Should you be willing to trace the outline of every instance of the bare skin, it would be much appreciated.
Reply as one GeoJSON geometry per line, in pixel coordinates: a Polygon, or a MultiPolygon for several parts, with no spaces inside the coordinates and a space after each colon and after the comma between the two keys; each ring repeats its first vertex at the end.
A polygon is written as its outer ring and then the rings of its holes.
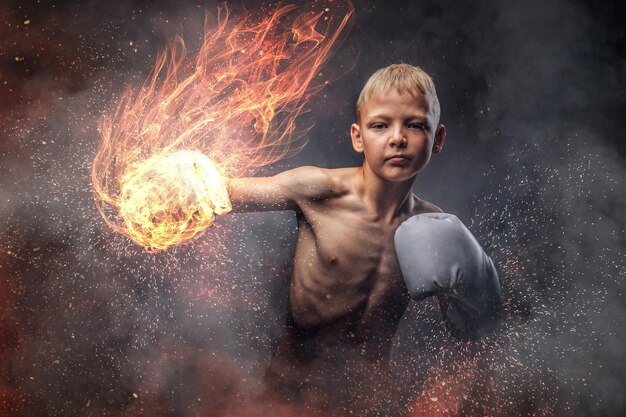
{"type": "Polygon", "coordinates": [[[230,179],[229,188],[234,211],[292,210],[296,212],[298,224],[293,273],[290,287],[287,322],[269,372],[282,380],[301,385],[306,381],[320,379],[320,369],[336,366],[338,356],[342,362],[362,361],[384,369],[388,361],[396,329],[409,301],[409,297],[397,261],[393,239],[395,231],[404,220],[416,214],[442,211],[436,206],[420,199],[411,192],[416,175],[428,164],[431,153],[440,151],[445,139],[445,127],[432,125],[427,100],[421,95],[400,94],[392,91],[385,94],[373,94],[362,112],[362,123],[352,125],[351,135],[354,149],[365,156],[363,166],[355,168],[329,169],[303,167],[287,171],[270,178],[230,179]]]}

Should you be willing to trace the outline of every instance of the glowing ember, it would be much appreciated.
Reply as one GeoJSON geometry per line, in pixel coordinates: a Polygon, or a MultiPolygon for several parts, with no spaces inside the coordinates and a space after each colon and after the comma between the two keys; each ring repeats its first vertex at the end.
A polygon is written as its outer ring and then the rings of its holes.
{"type": "Polygon", "coordinates": [[[341,36],[346,34],[352,11],[350,2],[332,2],[332,9],[319,4],[307,7],[289,5],[277,8],[271,14],[261,10],[262,19],[248,13],[231,18],[225,8],[219,10],[215,27],[205,26],[204,40],[194,61],[186,59],[186,50],[182,38],[177,38],[164,53],[159,56],[151,76],[140,89],[129,88],[121,97],[115,112],[102,118],[100,124],[102,140],[92,168],[92,181],[98,210],[113,229],[129,237],[149,250],[162,250],[192,238],[213,224],[215,214],[222,214],[231,210],[225,185],[226,177],[242,175],[264,165],[275,162],[298,150],[291,137],[296,130],[296,119],[302,112],[306,99],[325,85],[325,81],[319,78],[320,67],[326,62],[341,36]]]}

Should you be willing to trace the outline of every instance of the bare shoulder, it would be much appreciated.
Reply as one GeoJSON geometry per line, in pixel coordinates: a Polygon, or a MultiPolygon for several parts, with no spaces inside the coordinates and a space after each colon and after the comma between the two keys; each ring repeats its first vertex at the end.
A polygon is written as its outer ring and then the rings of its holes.
{"type": "Polygon", "coordinates": [[[342,169],[328,169],[311,166],[302,166],[282,173],[277,175],[294,196],[297,196],[302,199],[308,199],[313,200],[329,198],[340,195],[344,192],[345,184],[342,180],[342,169]]]}
{"type": "Polygon", "coordinates": [[[413,194],[414,203],[412,216],[413,215],[427,213],[443,213],[443,210],[441,208],[434,204],[425,200],[419,198],[417,195],[413,194]]]}

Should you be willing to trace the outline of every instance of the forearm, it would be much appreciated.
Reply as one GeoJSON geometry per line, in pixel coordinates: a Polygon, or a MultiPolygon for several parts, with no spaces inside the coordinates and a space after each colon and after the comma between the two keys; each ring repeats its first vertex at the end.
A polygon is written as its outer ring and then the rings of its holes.
{"type": "Polygon", "coordinates": [[[275,177],[254,177],[250,178],[232,178],[228,180],[227,185],[230,198],[234,212],[274,211],[275,210],[295,210],[296,206],[295,202],[289,196],[289,194],[275,177]]]}
{"type": "Polygon", "coordinates": [[[328,174],[323,169],[305,166],[282,172],[272,177],[230,178],[227,185],[231,202],[233,206],[233,211],[240,212],[286,210],[294,210],[308,202],[332,196],[335,192],[328,174]]]}

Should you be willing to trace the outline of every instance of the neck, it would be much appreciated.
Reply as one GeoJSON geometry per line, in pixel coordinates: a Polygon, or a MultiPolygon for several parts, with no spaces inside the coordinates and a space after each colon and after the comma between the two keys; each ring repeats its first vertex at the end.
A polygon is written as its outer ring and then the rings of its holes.
{"type": "Polygon", "coordinates": [[[411,210],[413,205],[412,192],[415,177],[404,181],[393,182],[385,180],[373,172],[365,165],[359,168],[361,176],[361,182],[359,192],[369,208],[375,212],[377,216],[390,222],[400,215],[411,210]]]}

